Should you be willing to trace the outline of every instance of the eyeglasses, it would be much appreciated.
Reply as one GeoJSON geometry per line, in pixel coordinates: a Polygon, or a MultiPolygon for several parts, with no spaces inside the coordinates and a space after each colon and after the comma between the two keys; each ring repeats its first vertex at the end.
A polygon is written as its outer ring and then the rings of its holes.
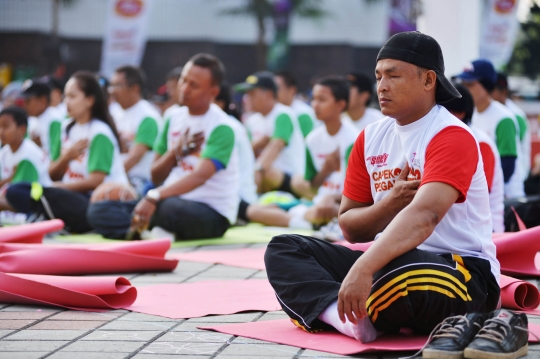
{"type": "Polygon", "coordinates": [[[109,89],[111,90],[116,88],[129,87],[129,84],[125,82],[121,82],[123,83],[112,83],[109,85],[109,89]]]}

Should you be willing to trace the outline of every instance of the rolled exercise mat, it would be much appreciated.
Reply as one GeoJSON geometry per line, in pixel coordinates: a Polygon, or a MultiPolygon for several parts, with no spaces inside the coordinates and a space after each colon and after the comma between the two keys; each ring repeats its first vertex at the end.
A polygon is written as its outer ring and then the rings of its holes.
{"type": "Polygon", "coordinates": [[[540,249],[540,226],[513,233],[506,233],[493,236],[493,240],[497,248],[497,257],[501,266],[501,271],[503,274],[516,276],[525,275],[540,276],[540,271],[535,264],[535,259],[540,249]]]}
{"type": "Polygon", "coordinates": [[[0,273],[0,302],[4,303],[57,306],[78,310],[93,311],[100,311],[108,309],[118,309],[131,305],[137,297],[137,291],[125,277],[79,277],[34,275],[7,273],[0,273]]]}
{"type": "Polygon", "coordinates": [[[514,310],[522,311],[531,314],[540,315],[540,310],[536,309],[540,303],[540,294],[536,286],[528,282],[524,281],[504,275],[501,275],[500,281],[501,293],[501,301],[502,307],[514,310]]]}
{"type": "Polygon", "coordinates": [[[0,272],[52,275],[79,275],[139,272],[146,272],[171,271],[175,269],[178,263],[178,259],[165,259],[164,257],[170,246],[169,239],[121,243],[76,245],[50,244],[0,244],[0,272]]]}
{"type": "Polygon", "coordinates": [[[28,224],[19,225],[0,228],[0,243],[41,243],[45,234],[58,231],[64,228],[64,222],[57,219],[28,224]]]}

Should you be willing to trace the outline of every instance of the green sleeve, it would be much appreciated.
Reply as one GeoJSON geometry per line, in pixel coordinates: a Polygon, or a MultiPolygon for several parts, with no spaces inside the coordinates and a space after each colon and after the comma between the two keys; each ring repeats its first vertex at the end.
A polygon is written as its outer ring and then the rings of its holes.
{"type": "Polygon", "coordinates": [[[499,151],[501,157],[517,157],[516,130],[514,122],[511,118],[505,118],[497,124],[496,133],[496,144],[499,151]]]}
{"type": "Polygon", "coordinates": [[[313,162],[313,159],[309,150],[306,145],[306,165],[304,178],[309,181],[311,181],[317,174],[318,173],[313,162]]]}
{"type": "Polygon", "coordinates": [[[215,128],[210,135],[206,145],[201,155],[202,158],[217,160],[225,167],[227,167],[229,161],[235,145],[235,136],[232,128],[226,125],[220,125],[215,128]]]}
{"type": "Polygon", "coordinates": [[[102,172],[108,174],[110,173],[112,167],[114,156],[114,146],[111,140],[106,136],[102,134],[98,134],[98,135],[94,137],[90,145],[89,153],[88,166],[88,173],[98,172],[102,172]]]}
{"type": "Polygon", "coordinates": [[[278,116],[276,120],[275,125],[274,132],[271,139],[280,139],[284,141],[287,146],[293,133],[293,125],[292,120],[290,116],[284,113],[278,116]]]}
{"type": "Polygon", "coordinates": [[[347,169],[348,165],[349,158],[353,148],[354,144],[351,144],[347,149],[345,153],[345,159],[344,157],[345,163],[345,170],[347,169]]]}
{"type": "Polygon", "coordinates": [[[168,149],[168,131],[170,123],[170,119],[167,119],[164,125],[163,131],[162,132],[154,144],[153,149],[156,153],[160,155],[160,156],[166,153],[168,149]]]}
{"type": "Polygon", "coordinates": [[[28,160],[22,160],[17,166],[16,171],[11,181],[13,184],[21,182],[39,182],[39,177],[38,172],[35,166],[28,160]]]}
{"type": "Polygon", "coordinates": [[[527,122],[522,116],[516,115],[517,120],[519,125],[519,135],[520,141],[521,143],[524,139],[527,129],[527,122]]]}
{"type": "Polygon", "coordinates": [[[303,114],[298,117],[300,127],[304,138],[311,132],[314,126],[313,121],[313,119],[307,114],[303,114]]]}
{"type": "Polygon", "coordinates": [[[61,151],[61,121],[52,121],[50,125],[49,132],[49,144],[50,146],[49,151],[49,155],[52,161],[54,161],[58,159],[60,155],[61,151]]]}
{"type": "Polygon", "coordinates": [[[150,117],[146,117],[141,123],[138,128],[134,141],[134,143],[138,144],[142,144],[146,146],[151,149],[155,142],[158,135],[158,127],[157,123],[155,119],[150,117]]]}

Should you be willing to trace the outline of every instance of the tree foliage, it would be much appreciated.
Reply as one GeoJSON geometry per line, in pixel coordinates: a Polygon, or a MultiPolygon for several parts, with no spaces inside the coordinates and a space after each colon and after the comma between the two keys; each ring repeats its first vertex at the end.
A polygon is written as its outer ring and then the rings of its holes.
{"type": "Polygon", "coordinates": [[[527,20],[521,24],[521,27],[508,68],[510,73],[515,74],[525,75],[533,79],[539,77],[540,73],[540,6],[535,2],[533,2],[527,20]]]}

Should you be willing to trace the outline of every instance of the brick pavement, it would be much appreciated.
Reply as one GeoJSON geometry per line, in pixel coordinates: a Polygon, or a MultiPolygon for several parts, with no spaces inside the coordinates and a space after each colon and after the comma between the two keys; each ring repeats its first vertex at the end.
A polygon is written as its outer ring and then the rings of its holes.
{"type": "MultiPolygon", "coordinates": [[[[219,323],[239,323],[287,318],[283,312],[254,312],[229,315],[177,320],[120,310],[98,313],[74,311],[55,308],[0,304],[0,359],[32,359],[37,358],[64,359],[122,359],[126,358],[147,359],[172,359],[176,358],[211,359],[249,359],[352,358],[397,358],[412,353],[400,353],[354,356],[342,356],[212,332],[199,330],[197,326],[219,323]]],[[[124,274],[137,287],[154,284],[193,282],[204,280],[261,279],[266,277],[266,272],[225,266],[182,261],[173,273],[124,274]]],[[[172,249],[171,252],[241,248],[258,248],[264,244],[172,249]]],[[[529,355],[525,358],[540,358],[540,345],[529,346],[529,355]]],[[[528,316],[531,322],[540,323],[540,317],[528,316]]]]}

